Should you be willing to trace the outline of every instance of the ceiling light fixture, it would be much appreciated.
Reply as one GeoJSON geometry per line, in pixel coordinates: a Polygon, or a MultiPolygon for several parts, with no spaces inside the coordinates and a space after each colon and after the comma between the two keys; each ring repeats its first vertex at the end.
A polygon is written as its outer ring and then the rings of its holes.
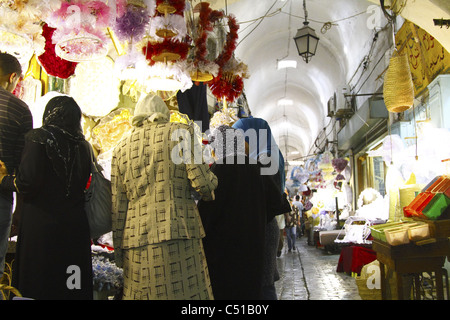
{"type": "Polygon", "coordinates": [[[294,38],[295,43],[299,54],[307,64],[311,59],[311,57],[315,55],[319,39],[320,38],[316,35],[315,30],[309,27],[308,16],[306,8],[306,0],[304,0],[303,5],[305,16],[304,26],[300,29],[297,30],[297,33],[294,38]]]}
{"type": "Polygon", "coordinates": [[[293,104],[293,100],[289,99],[280,99],[280,101],[279,99],[277,103],[278,105],[279,106],[292,106],[293,104]]]}
{"type": "Polygon", "coordinates": [[[279,69],[290,68],[297,68],[297,61],[293,60],[278,60],[278,62],[277,67],[279,71],[279,69]]]}

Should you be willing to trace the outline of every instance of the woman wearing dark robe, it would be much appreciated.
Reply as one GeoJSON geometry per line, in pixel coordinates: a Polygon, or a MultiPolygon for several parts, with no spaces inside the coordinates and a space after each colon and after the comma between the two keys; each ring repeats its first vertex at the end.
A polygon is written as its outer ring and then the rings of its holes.
{"type": "Polygon", "coordinates": [[[245,144],[243,136],[238,131],[226,126],[222,126],[212,132],[211,143],[214,149],[216,160],[210,169],[218,177],[218,186],[215,192],[215,201],[199,201],[198,206],[205,230],[206,236],[203,240],[214,297],[218,300],[253,300],[264,299],[262,290],[265,252],[266,225],[279,213],[282,199],[279,187],[270,176],[261,174],[262,166],[254,161],[250,162],[245,153],[245,144]]]}
{"type": "Polygon", "coordinates": [[[21,208],[16,256],[13,268],[13,285],[25,297],[35,299],[92,299],[93,292],[90,235],[88,222],[84,207],[84,193],[90,174],[90,151],[81,129],[81,110],[74,100],[67,96],[59,96],[50,100],[46,106],[43,116],[43,127],[31,130],[27,135],[20,166],[16,176],[8,175],[2,163],[0,167],[0,188],[16,191],[24,199],[21,208]]]}
{"type": "MultiPolygon", "coordinates": [[[[281,213],[285,214],[291,211],[290,205],[283,192],[285,188],[285,165],[283,156],[272,134],[270,126],[265,119],[249,117],[239,119],[233,126],[233,128],[243,130],[245,134],[246,141],[249,145],[248,152],[250,158],[266,163],[265,167],[276,165],[278,163],[278,171],[270,176],[280,187],[279,193],[282,192],[283,205],[283,209],[281,213]],[[255,132],[256,141],[250,141],[250,135],[247,133],[252,130],[255,132]],[[278,155],[278,159],[274,158],[278,155]]],[[[277,295],[275,286],[275,282],[280,279],[277,267],[277,254],[280,243],[280,237],[283,242],[283,234],[280,230],[276,217],[270,221],[266,227],[265,261],[263,279],[263,291],[265,300],[277,300],[277,295]]]]}

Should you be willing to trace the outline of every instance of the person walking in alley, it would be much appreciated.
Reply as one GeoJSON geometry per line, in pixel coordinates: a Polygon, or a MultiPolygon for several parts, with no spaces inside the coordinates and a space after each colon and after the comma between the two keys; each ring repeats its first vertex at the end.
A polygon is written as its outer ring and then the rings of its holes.
{"type": "Polygon", "coordinates": [[[297,226],[299,222],[299,208],[293,203],[292,202],[291,210],[287,216],[285,226],[286,235],[288,246],[288,252],[291,252],[292,250],[296,250],[295,244],[296,238],[296,232],[297,226]]]}

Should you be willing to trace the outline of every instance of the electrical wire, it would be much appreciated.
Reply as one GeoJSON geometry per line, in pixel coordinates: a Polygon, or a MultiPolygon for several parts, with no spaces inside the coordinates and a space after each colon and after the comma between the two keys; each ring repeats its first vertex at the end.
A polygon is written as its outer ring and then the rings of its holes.
{"type": "Polygon", "coordinates": [[[240,46],[238,45],[247,38],[262,22],[268,15],[270,11],[275,5],[278,1],[279,0],[275,0],[271,6],[267,11],[265,15],[259,18],[259,21],[255,27],[240,40],[236,46],[240,46]]]}
{"type": "MultiPolygon", "coordinates": [[[[308,18],[308,20],[313,22],[323,24],[328,26],[331,25],[338,25],[337,23],[350,19],[354,18],[360,15],[368,13],[366,12],[368,11],[363,11],[350,16],[339,19],[332,21],[321,21],[308,18]]],[[[290,13],[282,11],[281,13],[285,14],[290,15],[293,17],[301,19],[305,19],[305,17],[294,15],[290,13]]],[[[326,27],[329,29],[332,27],[326,27]]]]}
{"type": "MultiPolygon", "coordinates": [[[[266,14],[260,17],[253,19],[241,22],[238,24],[256,23],[254,22],[259,21],[257,25],[238,43],[238,45],[256,29],[262,22],[266,18],[273,17],[281,13],[288,15],[288,16],[298,18],[303,20],[305,17],[300,16],[292,14],[293,13],[283,11],[283,9],[287,3],[286,1],[284,5],[273,12],[269,13],[272,8],[273,8],[277,1],[275,1],[266,13],[266,14]]],[[[330,30],[332,26],[337,26],[339,22],[354,18],[360,15],[367,13],[366,11],[362,11],[364,12],[357,13],[353,15],[332,21],[321,21],[308,18],[309,21],[311,21],[322,24],[321,33],[324,34],[329,30],[330,30]]],[[[250,25],[247,27],[241,31],[245,31],[250,25]]]]}

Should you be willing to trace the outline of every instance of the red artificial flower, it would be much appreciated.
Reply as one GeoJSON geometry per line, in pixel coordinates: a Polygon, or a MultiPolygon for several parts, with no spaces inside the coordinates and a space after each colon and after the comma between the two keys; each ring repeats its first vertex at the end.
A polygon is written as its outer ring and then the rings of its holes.
{"type": "Polygon", "coordinates": [[[228,102],[232,102],[236,100],[242,93],[244,88],[244,84],[242,76],[234,76],[231,80],[223,76],[219,72],[219,75],[209,82],[209,85],[211,92],[216,98],[220,100],[225,98],[228,102]]]}
{"type": "Polygon", "coordinates": [[[56,55],[55,50],[55,46],[52,42],[52,35],[56,29],[50,27],[44,23],[42,35],[46,40],[45,47],[45,51],[42,55],[38,56],[38,60],[48,75],[57,77],[62,79],[66,79],[74,74],[77,63],[69,61],[62,59],[56,55]]]}

